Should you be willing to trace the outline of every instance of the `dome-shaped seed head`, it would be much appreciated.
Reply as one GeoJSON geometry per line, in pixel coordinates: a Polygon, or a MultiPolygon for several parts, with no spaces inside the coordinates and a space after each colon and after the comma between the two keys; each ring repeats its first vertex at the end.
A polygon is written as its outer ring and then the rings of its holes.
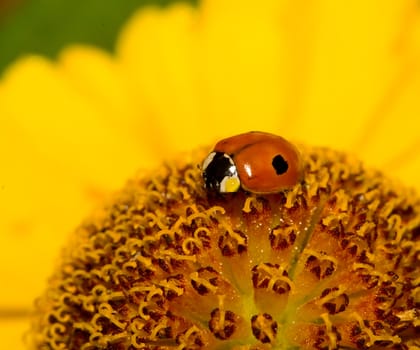
{"type": "Polygon", "coordinates": [[[380,173],[366,169],[356,160],[346,155],[328,150],[300,146],[304,170],[302,181],[292,188],[271,195],[257,195],[244,192],[223,195],[206,192],[198,165],[205,158],[205,152],[198,151],[177,161],[163,165],[151,173],[132,179],[106,208],[93,215],[73,234],[45,293],[37,302],[37,310],[29,336],[32,349],[116,349],[363,349],[419,349],[419,327],[420,277],[419,270],[420,202],[415,193],[391,182],[380,173]]]}

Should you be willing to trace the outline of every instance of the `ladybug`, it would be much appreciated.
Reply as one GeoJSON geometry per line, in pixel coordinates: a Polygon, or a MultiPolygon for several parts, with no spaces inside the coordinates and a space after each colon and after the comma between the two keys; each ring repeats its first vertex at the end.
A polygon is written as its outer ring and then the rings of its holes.
{"type": "Polygon", "coordinates": [[[202,165],[204,183],[207,189],[221,193],[237,192],[241,188],[249,192],[265,194],[278,192],[292,187],[300,181],[302,169],[300,155],[296,147],[282,137],[273,134],[262,132],[249,132],[227,138],[220,141],[215,145],[213,151],[207,156],[202,165]]]}

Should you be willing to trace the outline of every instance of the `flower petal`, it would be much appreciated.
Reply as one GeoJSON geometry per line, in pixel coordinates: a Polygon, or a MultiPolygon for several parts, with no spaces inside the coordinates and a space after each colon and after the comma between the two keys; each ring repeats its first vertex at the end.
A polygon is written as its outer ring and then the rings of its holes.
{"type": "Polygon", "coordinates": [[[409,185],[416,189],[419,194],[420,192],[419,172],[420,166],[420,142],[417,142],[406,154],[402,154],[397,161],[396,159],[397,165],[394,161],[382,167],[386,170],[392,173],[396,178],[403,179],[405,184],[409,185]]]}
{"type": "Polygon", "coordinates": [[[142,120],[147,126],[149,143],[164,156],[181,149],[189,149],[193,146],[207,141],[202,116],[199,111],[200,100],[198,96],[196,70],[197,62],[194,56],[196,18],[194,9],[184,4],[179,4],[164,11],[153,8],[143,10],[136,14],[126,26],[118,43],[117,50],[120,62],[131,85],[134,100],[139,110],[145,110],[148,116],[142,120]]]}
{"type": "Polygon", "coordinates": [[[29,326],[28,325],[28,319],[24,318],[25,319],[21,319],[7,318],[9,319],[0,318],[0,336],[2,340],[2,348],[4,349],[23,350],[27,347],[24,346],[23,337],[24,332],[28,331],[29,326]]]}
{"type": "Polygon", "coordinates": [[[207,108],[202,111],[206,128],[219,136],[224,136],[250,130],[261,130],[281,132],[288,117],[285,113],[288,76],[288,47],[284,37],[281,8],[282,2],[265,0],[257,4],[253,1],[218,1],[203,1],[202,6],[202,15],[200,19],[200,60],[202,67],[200,74],[202,83],[201,90],[204,97],[204,104],[207,108]]]}
{"type": "Polygon", "coordinates": [[[148,138],[150,132],[147,127],[149,115],[145,114],[144,108],[138,106],[138,101],[133,99],[130,83],[126,80],[119,63],[112,57],[101,50],[90,47],[69,47],[61,54],[58,69],[68,82],[82,97],[84,101],[88,101],[95,108],[94,115],[89,115],[95,125],[92,129],[106,133],[102,138],[99,132],[98,137],[104,142],[99,146],[107,158],[111,157],[112,162],[102,160],[106,159],[98,159],[101,169],[113,176],[120,172],[123,180],[127,174],[139,168],[139,159],[141,159],[141,167],[147,167],[156,162],[156,151],[151,147],[148,138]],[[105,166],[110,166],[114,170],[108,169],[104,169],[105,166]]]}
{"type": "Polygon", "coordinates": [[[405,61],[405,53],[396,51],[396,46],[402,35],[401,31],[409,15],[417,10],[411,0],[397,2],[390,0],[384,1],[380,0],[370,1],[356,0],[345,4],[332,0],[320,1],[316,13],[316,22],[313,49],[313,65],[310,70],[307,92],[301,110],[302,118],[295,123],[294,135],[302,137],[310,143],[331,145],[335,147],[349,150],[353,149],[358,137],[373,114],[400,72],[398,67],[405,61]]]}

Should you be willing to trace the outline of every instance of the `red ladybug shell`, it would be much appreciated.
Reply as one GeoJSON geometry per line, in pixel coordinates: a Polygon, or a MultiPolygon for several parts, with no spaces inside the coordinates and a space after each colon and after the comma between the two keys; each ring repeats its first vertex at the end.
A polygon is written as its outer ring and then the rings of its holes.
{"type": "Polygon", "coordinates": [[[222,152],[231,156],[235,164],[241,184],[242,188],[251,192],[262,193],[273,193],[288,188],[293,187],[301,179],[301,164],[300,155],[296,147],[282,137],[272,134],[261,132],[249,132],[224,139],[218,142],[214,148],[214,152],[222,152]],[[287,170],[278,174],[273,163],[274,158],[279,156],[285,161],[287,170]]]}

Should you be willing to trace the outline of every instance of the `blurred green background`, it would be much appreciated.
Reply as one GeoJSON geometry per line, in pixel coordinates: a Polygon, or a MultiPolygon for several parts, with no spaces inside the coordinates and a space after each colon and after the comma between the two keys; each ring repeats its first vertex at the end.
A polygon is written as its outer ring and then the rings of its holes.
{"type": "MultiPolygon", "coordinates": [[[[53,57],[59,52],[62,47],[69,43],[90,43],[108,50],[112,50],[120,28],[133,12],[137,8],[148,5],[166,6],[179,0],[0,0],[0,74],[4,71],[5,67],[18,57],[28,53],[38,53],[53,57]]],[[[182,0],[196,5],[199,0],[182,0]]]]}

